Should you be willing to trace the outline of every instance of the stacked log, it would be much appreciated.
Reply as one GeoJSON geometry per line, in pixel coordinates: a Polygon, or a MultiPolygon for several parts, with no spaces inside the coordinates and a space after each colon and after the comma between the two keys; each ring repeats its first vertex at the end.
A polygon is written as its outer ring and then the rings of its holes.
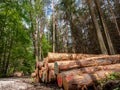
{"type": "Polygon", "coordinates": [[[95,86],[95,82],[99,80],[101,80],[105,78],[107,78],[105,77],[111,74],[116,72],[120,72],[120,69],[116,69],[114,70],[110,70],[104,71],[106,70],[96,72],[91,74],[86,74],[78,75],[68,76],[64,78],[63,79],[63,86],[65,90],[77,90],[82,89],[83,90],[87,88],[87,86],[94,85],[95,90],[97,90],[95,86]]]}
{"type": "Polygon", "coordinates": [[[84,73],[89,73],[87,74],[93,73],[97,71],[106,70],[111,70],[120,69],[120,64],[115,64],[111,65],[98,66],[86,67],[72,70],[68,71],[66,71],[62,72],[57,75],[57,82],[59,87],[62,87],[63,83],[63,79],[68,76],[82,75],[84,73]]]}
{"type": "Polygon", "coordinates": [[[119,72],[120,70],[120,55],[103,55],[85,54],[80,54],[62,53],[48,53],[48,57],[47,57],[42,61],[44,62],[37,62],[36,66],[36,70],[35,71],[32,75],[36,78],[37,81],[45,83],[50,83],[57,82],[59,88],[60,87],[64,87],[65,90],[76,90],[80,89],[84,90],[86,88],[87,90],[87,86],[93,85],[95,89],[95,87],[94,83],[98,81],[99,80],[103,80],[101,79],[106,78],[106,76],[116,72],[119,72]]]}
{"type": "Polygon", "coordinates": [[[55,74],[57,74],[62,71],[64,70],[68,70],[74,68],[78,68],[92,66],[108,65],[111,64],[120,63],[120,57],[117,55],[111,55],[113,56],[109,56],[97,57],[93,57],[85,59],[75,60],[62,61],[56,62],[54,64],[55,70],[55,74]]]}

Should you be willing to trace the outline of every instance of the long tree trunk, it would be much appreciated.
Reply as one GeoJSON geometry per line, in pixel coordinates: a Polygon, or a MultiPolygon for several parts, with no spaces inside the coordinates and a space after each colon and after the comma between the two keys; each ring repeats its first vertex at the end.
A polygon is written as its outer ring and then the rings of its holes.
{"type": "MultiPolygon", "coordinates": [[[[34,54],[36,61],[37,64],[39,58],[38,57],[38,19],[36,15],[36,20],[33,19],[33,15],[32,11],[30,11],[30,15],[31,23],[31,28],[33,41],[34,49],[34,54]],[[35,25],[34,23],[35,21],[35,25]]],[[[30,5],[33,6],[32,4],[32,0],[30,0],[30,5]]]]}
{"type": "Polygon", "coordinates": [[[55,36],[55,15],[54,4],[54,0],[52,0],[53,10],[52,18],[53,20],[53,52],[55,52],[55,41],[56,43],[55,36]]]}
{"type": "Polygon", "coordinates": [[[35,40],[35,46],[36,52],[35,53],[37,63],[39,61],[38,48],[38,17],[36,15],[36,29],[34,34],[35,40]]]}
{"type": "Polygon", "coordinates": [[[109,7],[107,8],[109,8],[112,15],[113,22],[115,23],[116,28],[119,35],[120,37],[120,30],[117,22],[116,17],[113,11],[109,0],[107,0],[108,4],[109,7]]]}
{"type": "Polygon", "coordinates": [[[102,34],[100,28],[100,27],[97,20],[94,10],[92,3],[92,0],[87,0],[90,11],[93,22],[95,27],[97,31],[97,34],[100,46],[101,52],[104,54],[108,54],[108,52],[105,45],[102,34]]]}
{"type": "Polygon", "coordinates": [[[70,61],[72,60],[67,61],[63,61],[55,62],[54,64],[54,68],[55,74],[57,74],[61,72],[62,71],[69,70],[74,68],[78,68],[92,66],[93,66],[108,65],[118,63],[120,62],[120,56],[118,55],[111,55],[113,56],[108,56],[98,57],[94,57],[88,58],[81,60],[74,60],[70,61]]]}
{"type": "Polygon", "coordinates": [[[13,44],[13,40],[14,40],[11,35],[10,43],[9,47],[8,54],[5,67],[5,75],[7,75],[9,67],[10,62],[11,52],[13,44]]]}
{"type": "Polygon", "coordinates": [[[101,9],[99,0],[94,0],[98,10],[98,12],[100,19],[102,25],[104,30],[107,41],[110,53],[111,54],[115,54],[114,48],[111,40],[107,26],[103,16],[102,10],[101,9]]]}
{"type": "MultiPolygon", "coordinates": [[[[91,86],[95,85],[96,82],[100,80],[102,80],[106,78],[108,76],[113,73],[119,72],[120,70],[120,69],[116,69],[114,70],[108,70],[104,71],[104,70],[96,72],[93,74],[88,74],[78,75],[68,76],[65,78],[63,78],[63,84],[64,90],[81,90],[79,89],[83,90],[87,89],[88,86],[91,86]]],[[[95,87],[95,86],[94,87],[95,89],[96,90],[97,90],[95,87]]]]}
{"type": "Polygon", "coordinates": [[[40,36],[40,45],[39,56],[40,54],[39,59],[42,60],[42,39],[43,33],[44,27],[43,29],[44,25],[44,16],[41,20],[40,25],[39,38],[40,36]]]}
{"type": "Polygon", "coordinates": [[[98,66],[96,66],[88,67],[76,69],[71,70],[62,72],[57,75],[57,80],[59,88],[60,87],[62,87],[63,82],[63,78],[64,78],[68,76],[79,75],[77,74],[82,75],[84,73],[93,73],[97,71],[104,70],[110,70],[119,69],[120,68],[120,64],[114,64],[110,65],[98,66]]]}
{"type": "Polygon", "coordinates": [[[63,61],[67,60],[65,61],[70,60],[76,60],[88,58],[93,57],[98,57],[105,56],[109,56],[107,55],[103,55],[99,54],[101,55],[89,54],[80,54],[66,53],[50,53],[49,51],[48,56],[49,62],[62,61],[63,61]]]}

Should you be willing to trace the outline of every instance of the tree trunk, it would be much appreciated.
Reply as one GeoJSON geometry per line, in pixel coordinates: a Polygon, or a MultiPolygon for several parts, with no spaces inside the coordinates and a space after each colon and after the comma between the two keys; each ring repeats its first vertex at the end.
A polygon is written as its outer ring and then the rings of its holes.
{"type": "Polygon", "coordinates": [[[95,84],[98,80],[102,80],[106,78],[108,76],[113,73],[118,72],[120,71],[120,69],[116,69],[114,70],[100,71],[93,73],[95,74],[89,74],[77,75],[73,76],[75,75],[71,76],[68,76],[64,78],[63,79],[63,86],[65,90],[77,90],[81,89],[82,90],[87,89],[87,86],[91,86],[95,85],[95,84]]]}
{"type": "Polygon", "coordinates": [[[48,77],[47,79],[48,75],[47,70],[44,70],[42,73],[41,81],[45,83],[47,83],[47,81],[48,77]]]}
{"type": "Polygon", "coordinates": [[[112,55],[114,56],[110,56],[106,57],[108,56],[102,57],[97,57],[80,60],[76,60],[72,61],[68,60],[70,61],[63,61],[55,62],[54,64],[54,68],[55,74],[57,74],[62,71],[64,70],[68,70],[74,68],[86,67],[87,65],[87,67],[90,66],[95,66],[106,65],[118,63],[120,62],[120,56],[118,55],[112,55]]]}
{"type": "Polygon", "coordinates": [[[112,15],[113,21],[115,24],[117,31],[120,37],[120,32],[119,27],[117,22],[116,17],[113,11],[109,0],[107,0],[108,4],[109,7],[107,8],[109,8],[112,15]]]}
{"type": "Polygon", "coordinates": [[[110,70],[119,69],[120,68],[120,64],[114,64],[110,65],[98,66],[87,67],[78,69],[74,69],[69,71],[64,71],[58,74],[57,77],[57,82],[59,87],[62,87],[63,83],[63,78],[64,78],[68,76],[78,75],[82,75],[84,73],[93,73],[97,71],[104,70],[110,70]]]}
{"type": "Polygon", "coordinates": [[[101,52],[104,54],[108,54],[108,52],[105,45],[102,34],[100,28],[100,26],[99,25],[95,14],[94,9],[92,5],[92,0],[87,0],[89,8],[93,22],[95,27],[97,31],[98,40],[100,45],[101,52]]]}
{"type": "Polygon", "coordinates": [[[111,54],[115,54],[114,48],[111,40],[107,26],[104,19],[100,5],[100,4],[99,0],[94,0],[98,10],[98,12],[100,19],[102,25],[104,30],[107,41],[110,53],[111,54]]]}
{"type": "Polygon", "coordinates": [[[40,48],[39,53],[40,57],[39,55],[40,62],[42,59],[42,42],[43,30],[43,22],[41,20],[40,27],[39,35],[40,39],[40,48]]]}
{"type": "Polygon", "coordinates": [[[55,52],[55,41],[56,43],[55,38],[55,15],[54,4],[54,0],[52,0],[53,10],[53,16],[52,14],[53,18],[52,16],[53,20],[53,52],[55,52]]]}
{"type": "MultiPolygon", "coordinates": [[[[30,18],[32,22],[31,23],[31,28],[33,41],[34,48],[35,58],[37,63],[39,58],[38,55],[38,17],[36,15],[36,21],[35,19],[36,23],[37,24],[34,24],[33,15],[31,11],[30,12],[30,18]],[[36,25],[36,26],[35,27],[35,25],[36,25]]],[[[30,0],[30,4],[32,7],[32,0],[30,0]]]]}
{"type": "Polygon", "coordinates": [[[34,34],[35,40],[35,47],[36,53],[35,51],[36,62],[39,61],[38,50],[38,17],[36,15],[36,29],[34,34]]]}
{"type": "Polygon", "coordinates": [[[96,57],[105,56],[107,55],[102,55],[88,54],[80,54],[66,53],[50,53],[49,51],[48,56],[49,62],[61,61],[70,60],[76,60],[83,59],[91,57],[96,57]]]}
{"type": "Polygon", "coordinates": [[[56,80],[56,76],[54,72],[54,70],[49,70],[48,79],[49,84],[51,82],[57,81],[56,80]]]}
{"type": "Polygon", "coordinates": [[[11,35],[10,43],[9,47],[8,54],[5,67],[5,75],[7,75],[9,64],[10,62],[11,52],[13,44],[13,40],[14,40],[11,35]]]}
{"type": "Polygon", "coordinates": [[[48,63],[48,70],[54,70],[54,63],[48,63]]]}

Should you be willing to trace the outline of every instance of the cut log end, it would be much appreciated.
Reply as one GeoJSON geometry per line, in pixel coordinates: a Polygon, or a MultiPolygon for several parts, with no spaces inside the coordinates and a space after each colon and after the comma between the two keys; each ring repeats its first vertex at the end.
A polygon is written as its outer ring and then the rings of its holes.
{"type": "Polygon", "coordinates": [[[64,90],[76,90],[76,88],[74,88],[71,84],[70,86],[69,81],[73,79],[73,76],[69,76],[65,78],[63,78],[63,82],[64,90]]]}
{"type": "Polygon", "coordinates": [[[54,65],[54,71],[56,75],[59,73],[59,66],[57,62],[55,62],[54,65]]]}
{"type": "Polygon", "coordinates": [[[57,81],[58,87],[62,87],[63,83],[62,85],[63,81],[62,79],[63,79],[61,75],[58,74],[57,77],[57,81]]]}

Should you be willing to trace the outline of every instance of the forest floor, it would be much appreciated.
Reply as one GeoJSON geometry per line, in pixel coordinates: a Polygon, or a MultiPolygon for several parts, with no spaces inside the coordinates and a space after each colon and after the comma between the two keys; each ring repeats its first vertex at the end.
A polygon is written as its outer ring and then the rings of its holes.
{"type": "MultiPolygon", "coordinates": [[[[57,84],[49,84],[45,85],[44,83],[37,83],[33,82],[33,80],[29,77],[22,77],[20,78],[16,77],[12,77],[10,78],[0,78],[0,90],[63,90],[63,88],[58,88],[57,84]]],[[[103,85],[104,88],[99,87],[99,89],[97,90],[120,90],[120,79],[118,80],[111,80],[107,82],[103,85]]],[[[89,88],[88,90],[95,90],[90,88],[89,88]]]]}
{"type": "Polygon", "coordinates": [[[22,77],[20,78],[16,77],[13,77],[9,78],[1,78],[0,81],[0,90],[64,90],[62,88],[58,88],[56,84],[50,84],[46,86],[45,84],[39,83],[34,83],[31,79],[30,77],[22,77]]]}

